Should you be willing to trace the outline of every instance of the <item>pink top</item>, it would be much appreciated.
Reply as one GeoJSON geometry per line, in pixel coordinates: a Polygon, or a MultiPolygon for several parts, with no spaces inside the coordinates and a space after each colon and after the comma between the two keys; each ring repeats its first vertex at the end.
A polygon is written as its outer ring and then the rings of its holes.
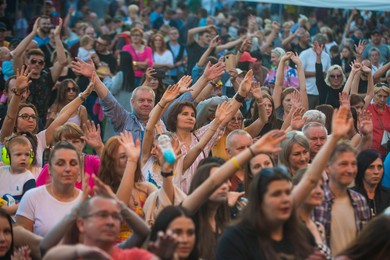
{"type": "Polygon", "coordinates": [[[372,115],[372,122],[374,127],[373,132],[373,138],[371,148],[376,150],[382,154],[384,156],[386,156],[386,150],[381,146],[384,130],[389,131],[390,131],[390,106],[386,105],[385,106],[383,110],[384,111],[380,111],[375,104],[370,104],[367,108],[367,109],[372,115]]]}
{"type": "MultiPolygon", "coordinates": [[[[138,52],[130,45],[132,44],[127,44],[129,45],[125,45],[122,49],[124,51],[128,51],[131,55],[133,59],[133,61],[138,62],[138,61],[143,62],[147,62],[147,63],[151,68],[153,65],[153,54],[152,49],[148,46],[146,46],[143,52],[138,52]]],[[[134,73],[135,77],[139,77],[140,78],[144,76],[145,70],[136,69],[138,70],[134,70],[134,73]]]]}
{"type": "MultiPolygon", "coordinates": [[[[94,182],[92,178],[92,174],[96,174],[97,176],[100,165],[100,158],[96,156],[87,154],[84,158],[84,172],[88,174],[89,174],[90,178],[89,179],[89,185],[91,189],[91,192],[93,192],[94,182]]],[[[43,168],[36,181],[37,188],[39,186],[45,185],[51,182],[51,180],[48,169],[48,164],[45,164],[43,168]]],[[[78,181],[75,183],[75,187],[81,190],[82,188],[82,181],[78,181]]]]}

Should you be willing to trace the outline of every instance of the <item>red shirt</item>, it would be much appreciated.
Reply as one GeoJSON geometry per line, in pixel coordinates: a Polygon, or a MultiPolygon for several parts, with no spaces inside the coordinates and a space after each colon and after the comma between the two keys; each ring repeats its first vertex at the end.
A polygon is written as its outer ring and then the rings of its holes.
{"type": "Polygon", "coordinates": [[[113,260],[126,260],[130,259],[145,260],[149,260],[154,258],[154,254],[151,253],[143,249],[138,248],[124,249],[125,250],[115,247],[114,247],[112,255],[111,254],[113,260]]]}
{"type": "Polygon", "coordinates": [[[386,151],[385,150],[381,145],[384,129],[387,131],[390,131],[390,106],[386,105],[383,111],[379,111],[375,104],[370,104],[367,109],[371,112],[372,116],[373,128],[374,126],[373,135],[373,139],[372,143],[371,148],[376,150],[380,152],[382,155],[386,155],[386,151]]]}

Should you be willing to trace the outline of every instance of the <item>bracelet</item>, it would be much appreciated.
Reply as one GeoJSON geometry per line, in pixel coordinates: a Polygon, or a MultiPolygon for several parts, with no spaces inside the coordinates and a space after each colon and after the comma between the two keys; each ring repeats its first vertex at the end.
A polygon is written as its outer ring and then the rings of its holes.
{"type": "Polygon", "coordinates": [[[241,96],[239,93],[235,93],[237,94],[234,96],[234,99],[240,103],[243,103],[245,101],[245,97],[241,96]]]}
{"type": "Polygon", "coordinates": [[[85,102],[86,98],[82,96],[82,93],[79,93],[78,96],[83,102],[85,102]]]}
{"type": "Polygon", "coordinates": [[[12,120],[15,120],[15,118],[10,117],[7,113],[6,116],[7,117],[12,120]]]}
{"type": "Polygon", "coordinates": [[[164,178],[168,177],[173,176],[173,171],[167,172],[165,172],[161,171],[161,174],[163,178],[164,178]]]}
{"type": "Polygon", "coordinates": [[[232,157],[231,161],[237,170],[241,170],[241,167],[238,162],[236,158],[237,157],[232,157]]]}
{"type": "Polygon", "coordinates": [[[158,101],[157,105],[160,106],[161,109],[165,109],[164,108],[158,101]]]}
{"type": "Polygon", "coordinates": [[[249,147],[248,148],[252,156],[255,157],[256,155],[252,149],[253,148],[249,147]]]}

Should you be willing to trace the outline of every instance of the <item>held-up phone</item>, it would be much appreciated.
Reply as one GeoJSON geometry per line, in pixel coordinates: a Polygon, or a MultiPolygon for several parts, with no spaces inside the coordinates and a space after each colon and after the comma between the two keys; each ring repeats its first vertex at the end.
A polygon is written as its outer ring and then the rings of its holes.
{"type": "Polygon", "coordinates": [[[237,55],[233,54],[229,54],[225,55],[225,61],[226,71],[228,71],[232,69],[235,69],[237,64],[237,55]]]}

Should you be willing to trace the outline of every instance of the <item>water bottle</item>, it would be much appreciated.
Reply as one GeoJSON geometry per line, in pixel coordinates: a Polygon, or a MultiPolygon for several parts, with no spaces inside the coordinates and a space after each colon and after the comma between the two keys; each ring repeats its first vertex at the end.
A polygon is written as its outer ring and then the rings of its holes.
{"type": "Polygon", "coordinates": [[[164,158],[167,163],[172,164],[176,161],[176,157],[174,151],[172,147],[171,141],[169,136],[163,134],[158,137],[158,144],[162,151],[164,158]]]}

